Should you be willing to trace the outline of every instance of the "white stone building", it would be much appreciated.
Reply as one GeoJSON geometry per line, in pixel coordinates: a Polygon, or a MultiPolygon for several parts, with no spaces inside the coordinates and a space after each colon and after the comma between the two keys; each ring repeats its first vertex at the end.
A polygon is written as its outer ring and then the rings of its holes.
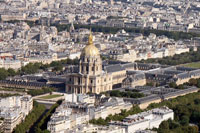
{"type": "Polygon", "coordinates": [[[77,126],[74,128],[69,130],[68,132],[71,133],[75,132],[78,133],[95,133],[93,132],[100,133],[125,133],[125,129],[120,127],[112,126],[102,126],[87,124],[83,124],[78,126],[77,126]]]}
{"type": "MultiPolygon", "coordinates": [[[[48,123],[48,130],[52,133],[63,133],[63,131],[68,131],[68,130],[78,126],[79,125],[85,124],[89,122],[89,120],[93,119],[97,119],[101,117],[104,118],[111,114],[113,115],[116,113],[120,113],[122,109],[126,109],[128,110],[132,107],[132,103],[125,103],[122,98],[107,98],[96,107],[94,106],[95,98],[85,94],[67,94],[65,95],[69,95],[65,97],[68,98],[58,107],[48,123]]],[[[118,129],[114,132],[115,130],[112,132],[117,133],[118,129]]],[[[124,132],[120,130],[121,133],[125,133],[124,132]]]]}
{"type": "Polygon", "coordinates": [[[111,122],[110,125],[121,126],[119,127],[124,127],[126,131],[126,133],[134,133],[139,130],[143,130],[147,129],[158,128],[162,121],[170,119],[174,120],[174,114],[173,110],[170,109],[166,107],[160,107],[162,108],[157,108],[144,112],[130,116],[126,117],[123,121],[124,122],[111,122]]]}
{"type": "Polygon", "coordinates": [[[5,98],[1,98],[0,101],[0,118],[4,118],[4,129],[5,133],[12,133],[13,129],[19,124],[20,124],[23,119],[25,119],[26,115],[28,115],[31,110],[32,110],[33,106],[33,101],[32,97],[28,95],[23,95],[25,96],[14,96],[5,98]]]}

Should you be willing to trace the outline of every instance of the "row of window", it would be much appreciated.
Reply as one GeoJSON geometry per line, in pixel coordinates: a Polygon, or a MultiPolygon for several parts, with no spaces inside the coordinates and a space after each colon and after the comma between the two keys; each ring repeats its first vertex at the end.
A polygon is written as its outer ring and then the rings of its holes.
{"type": "Polygon", "coordinates": [[[91,59],[87,58],[86,60],[86,58],[82,58],[83,61],[88,61],[86,62],[94,61],[98,61],[97,57],[96,59],[91,59]]]}
{"type": "MultiPolygon", "coordinates": [[[[78,85],[82,84],[81,79],[82,78],[78,77],[78,85]]],[[[69,82],[72,83],[75,83],[73,82],[72,82],[72,78],[69,78],[69,82]]],[[[90,83],[93,84],[94,82],[93,78],[92,80],[91,78],[90,83]]],[[[108,80],[105,78],[104,81],[105,82],[108,80]]],[[[111,78],[109,78],[108,81],[111,81],[111,78]]],[[[97,80],[97,83],[99,83],[99,80],[97,80]]]]}
{"type": "MultiPolygon", "coordinates": [[[[69,92],[75,93],[74,92],[78,93],[82,93],[85,91],[80,89],[82,88],[77,88],[69,87],[68,89],[68,93],[69,92]]],[[[111,89],[111,85],[107,85],[109,86],[104,86],[102,91],[112,90],[111,89]]],[[[89,87],[89,92],[94,92],[93,88],[91,87],[89,87]]],[[[98,89],[97,87],[96,92],[100,92],[101,91],[99,87],[98,89]]]]}
{"type": "MultiPolygon", "coordinates": [[[[86,71],[89,72],[89,66],[86,66],[86,71]]],[[[93,65],[92,70],[93,71],[95,71],[95,67],[93,65]]],[[[81,67],[83,73],[84,70],[84,66],[81,67]]],[[[96,71],[98,71],[98,65],[96,68],[96,71]]]]}

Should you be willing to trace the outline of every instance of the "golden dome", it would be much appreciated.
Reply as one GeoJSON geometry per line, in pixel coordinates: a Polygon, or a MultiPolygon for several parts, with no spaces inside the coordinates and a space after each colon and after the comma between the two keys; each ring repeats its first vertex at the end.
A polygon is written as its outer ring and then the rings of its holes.
{"type": "Polygon", "coordinates": [[[82,50],[81,56],[97,56],[101,55],[99,54],[99,50],[94,46],[93,41],[93,37],[91,33],[90,33],[87,46],[82,50]]]}

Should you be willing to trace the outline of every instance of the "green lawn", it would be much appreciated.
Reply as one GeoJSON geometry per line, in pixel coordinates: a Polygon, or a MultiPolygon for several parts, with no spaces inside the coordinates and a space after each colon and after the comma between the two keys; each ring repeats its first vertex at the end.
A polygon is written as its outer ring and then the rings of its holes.
{"type": "Polygon", "coordinates": [[[183,66],[187,67],[196,68],[200,68],[200,62],[195,62],[191,63],[183,64],[183,66]]]}
{"type": "Polygon", "coordinates": [[[45,99],[50,99],[60,97],[63,95],[55,94],[51,94],[53,95],[49,95],[40,97],[38,98],[45,99]]]}

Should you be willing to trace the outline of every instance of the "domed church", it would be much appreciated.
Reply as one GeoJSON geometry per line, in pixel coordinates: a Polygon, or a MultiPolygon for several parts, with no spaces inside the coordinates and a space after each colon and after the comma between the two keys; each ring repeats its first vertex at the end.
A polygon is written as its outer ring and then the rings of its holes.
{"type": "Polygon", "coordinates": [[[66,92],[69,93],[98,93],[110,90],[112,90],[112,74],[110,73],[104,72],[102,69],[102,62],[99,51],[95,46],[93,43],[93,37],[91,33],[90,33],[88,41],[88,43],[82,51],[79,62],[79,72],[70,74],[66,85],[66,92]]]}

